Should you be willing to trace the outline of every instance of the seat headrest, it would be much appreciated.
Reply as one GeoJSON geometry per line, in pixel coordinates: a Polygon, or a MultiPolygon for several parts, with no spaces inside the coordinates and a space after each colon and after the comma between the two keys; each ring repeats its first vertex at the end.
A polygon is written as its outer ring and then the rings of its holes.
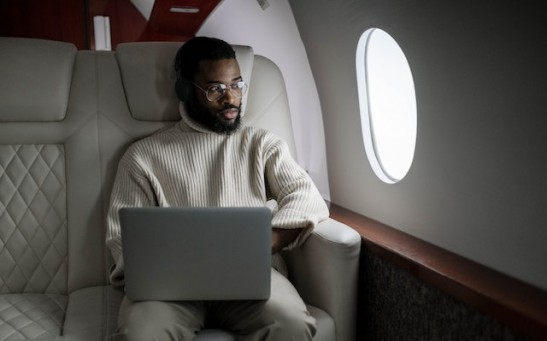
{"type": "Polygon", "coordinates": [[[73,44],[61,42],[35,39],[0,37],[0,122],[47,122],[63,120],[66,114],[74,65],[77,49],[73,44]]]}
{"type": "MultiPolygon", "coordinates": [[[[174,69],[174,61],[176,54],[182,43],[178,42],[138,42],[136,43],[123,43],[118,45],[116,49],[116,57],[120,67],[123,84],[130,112],[134,119],[145,121],[176,121],[180,120],[179,107],[179,100],[176,95],[174,87],[176,80],[176,75],[174,69]]],[[[250,82],[254,57],[251,47],[245,46],[233,46],[236,53],[236,57],[240,66],[242,77],[246,82],[250,82]]],[[[247,100],[246,95],[243,100],[243,109],[247,100]]]]}

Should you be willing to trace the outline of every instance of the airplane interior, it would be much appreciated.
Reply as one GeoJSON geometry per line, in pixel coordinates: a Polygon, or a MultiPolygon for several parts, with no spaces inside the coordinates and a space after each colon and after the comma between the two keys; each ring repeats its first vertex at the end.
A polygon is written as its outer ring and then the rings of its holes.
{"type": "MultiPolygon", "coordinates": [[[[107,211],[119,159],[133,142],[176,124],[180,119],[173,58],[186,40],[198,36],[218,37],[232,45],[249,90],[242,98],[246,124],[271,131],[286,141],[293,157],[311,178],[329,207],[330,217],[320,223],[302,246],[281,252],[288,266],[289,277],[317,323],[316,341],[392,340],[546,340],[547,336],[547,120],[547,55],[545,6],[533,1],[305,0],[0,0],[0,341],[31,340],[109,340],[114,333],[124,292],[109,285],[109,271],[114,262],[105,243],[107,211]]],[[[198,333],[196,340],[237,340],[230,330],[207,328],[198,333]]]]}

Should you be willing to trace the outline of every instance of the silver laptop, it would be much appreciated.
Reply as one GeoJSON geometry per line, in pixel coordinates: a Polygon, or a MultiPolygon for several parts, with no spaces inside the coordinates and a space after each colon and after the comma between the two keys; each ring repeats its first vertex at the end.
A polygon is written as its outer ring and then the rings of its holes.
{"type": "Polygon", "coordinates": [[[134,301],[149,300],[180,301],[185,300],[264,300],[270,297],[271,261],[271,211],[265,207],[245,208],[241,207],[191,208],[153,208],[121,208],[120,215],[125,273],[125,289],[127,297],[134,301]]]}

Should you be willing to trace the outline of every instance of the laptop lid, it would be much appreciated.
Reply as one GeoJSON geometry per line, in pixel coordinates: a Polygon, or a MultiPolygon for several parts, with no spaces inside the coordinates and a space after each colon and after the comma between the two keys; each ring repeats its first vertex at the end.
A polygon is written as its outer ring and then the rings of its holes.
{"type": "Polygon", "coordinates": [[[120,209],[120,216],[125,274],[125,294],[132,300],[163,300],[167,301],[194,300],[261,300],[268,299],[270,295],[271,265],[271,211],[265,207],[249,207],[167,208],[157,207],[137,208],[133,207],[120,209]]]}

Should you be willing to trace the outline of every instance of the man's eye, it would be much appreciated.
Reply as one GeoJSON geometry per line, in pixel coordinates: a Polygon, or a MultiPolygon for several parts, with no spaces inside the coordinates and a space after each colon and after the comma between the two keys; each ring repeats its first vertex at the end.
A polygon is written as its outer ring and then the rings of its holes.
{"type": "Polygon", "coordinates": [[[209,88],[209,91],[218,93],[222,93],[224,89],[219,85],[214,85],[209,88]]]}

